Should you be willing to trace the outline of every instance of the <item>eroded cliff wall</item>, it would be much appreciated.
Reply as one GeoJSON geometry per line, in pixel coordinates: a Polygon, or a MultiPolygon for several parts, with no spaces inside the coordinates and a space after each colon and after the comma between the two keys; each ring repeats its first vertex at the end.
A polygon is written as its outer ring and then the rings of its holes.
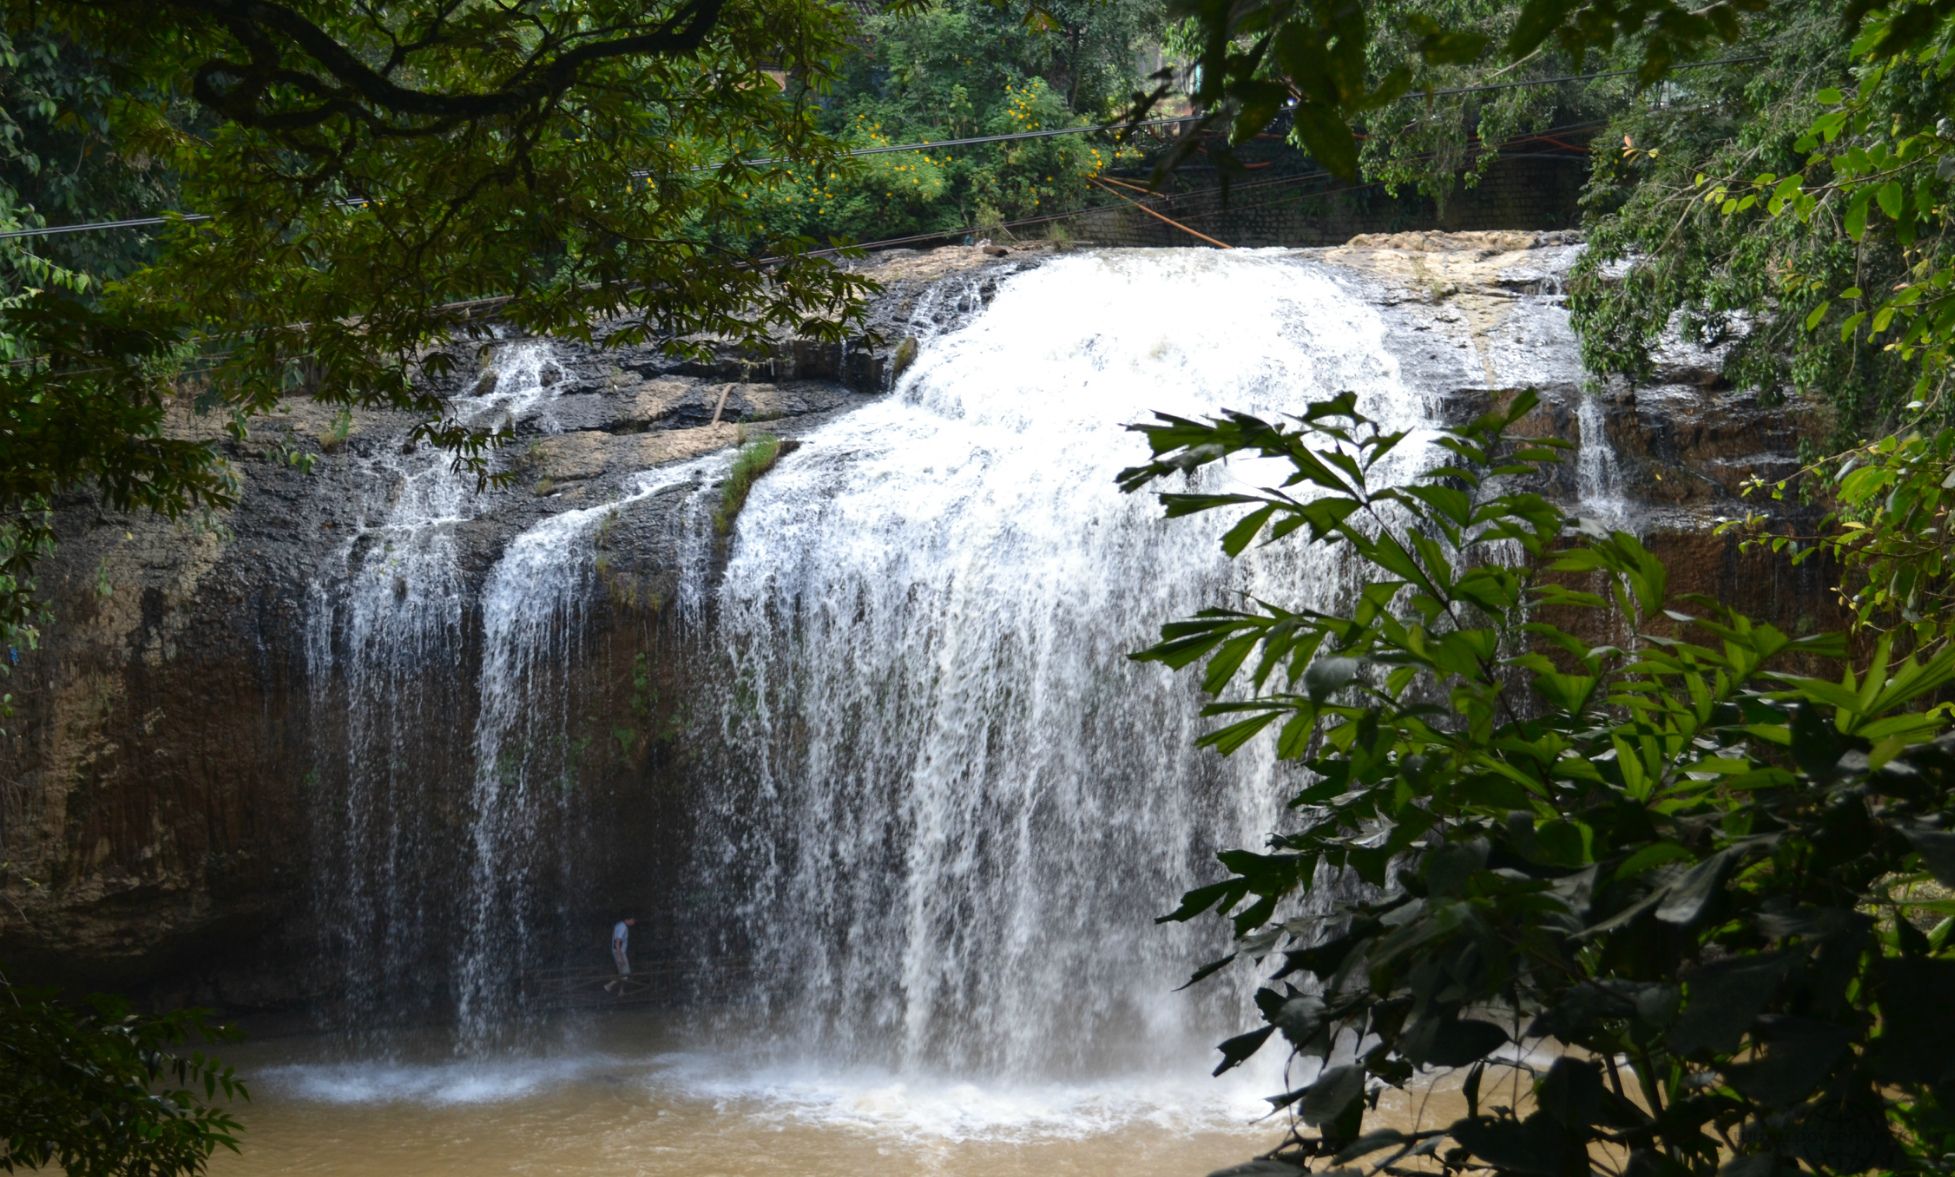
{"type": "MultiPolygon", "coordinates": [[[[391,850],[405,860],[447,853],[467,840],[481,695],[483,585],[514,537],[551,516],[618,503],[591,527],[593,592],[567,649],[557,777],[581,791],[582,826],[554,845],[579,860],[575,893],[558,897],[592,921],[624,905],[665,912],[643,931],[649,943],[683,932],[682,880],[645,870],[643,849],[684,837],[690,761],[682,735],[698,687],[689,670],[704,654],[680,612],[684,487],[637,494],[634,477],[729,448],[760,427],[788,435],[881,393],[923,336],[979,309],[995,282],[1038,257],[955,249],[878,261],[889,290],[872,319],[881,342],[836,349],[786,339],[775,352],[679,366],[655,354],[554,347],[535,378],[548,389],[548,411],[515,418],[511,486],[475,497],[441,531],[452,548],[459,624],[451,638],[399,659],[388,689],[415,703],[388,747],[365,747],[348,717],[383,686],[343,675],[321,690],[321,645],[355,622],[321,604],[386,562],[388,496],[401,496],[410,418],[382,413],[345,419],[321,405],[298,401],[225,449],[247,486],[235,511],[179,523],[107,515],[80,497],[60,505],[61,548],[40,574],[51,613],[40,650],[16,652],[0,794],[0,958],[12,976],[89,987],[145,989],[240,1009],[313,1003],[334,988],[322,971],[321,943],[382,934],[372,928],[324,926],[360,910],[361,864],[350,864],[346,763],[364,756],[395,758],[376,811],[398,810],[427,840],[391,850]]],[[[1544,397],[1530,427],[1575,442],[1576,456],[1553,491],[1580,509],[1635,528],[1670,562],[1675,583],[1792,625],[1828,614],[1827,570],[1813,563],[1796,570],[1710,533],[1716,517],[1737,512],[1742,479],[1786,473],[1809,420],[1718,387],[1715,357],[1675,348],[1650,386],[1596,385],[1582,373],[1558,289],[1580,243],[1564,233],[1368,237],[1316,255],[1364,292],[1391,326],[1390,348],[1440,417],[1462,418],[1527,386],[1544,397]]],[[[447,394],[488,396],[498,377],[493,342],[469,356],[447,394]]],[[[423,895],[434,924],[466,922],[455,895],[423,895]]],[[[404,563],[391,589],[400,598],[427,590],[404,563]]],[[[440,890],[407,865],[400,887],[440,890]]],[[[438,984],[448,950],[430,951],[429,974],[438,984]]]]}

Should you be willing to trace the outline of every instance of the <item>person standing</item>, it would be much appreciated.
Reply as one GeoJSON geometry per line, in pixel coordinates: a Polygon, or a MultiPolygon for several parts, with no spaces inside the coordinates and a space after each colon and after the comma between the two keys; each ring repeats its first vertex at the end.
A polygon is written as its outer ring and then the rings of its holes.
{"type": "Polygon", "coordinates": [[[612,954],[619,976],[605,985],[606,991],[622,994],[625,982],[629,979],[628,945],[629,931],[636,924],[635,917],[627,917],[617,922],[612,932],[611,945],[612,954]]]}

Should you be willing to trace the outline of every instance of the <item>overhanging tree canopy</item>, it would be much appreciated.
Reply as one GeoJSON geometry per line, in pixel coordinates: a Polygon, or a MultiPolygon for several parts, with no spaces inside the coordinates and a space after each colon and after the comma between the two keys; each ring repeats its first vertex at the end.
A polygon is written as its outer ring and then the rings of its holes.
{"type": "Polygon", "coordinates": [[[231,501],[236,487],[208,446],[165,433],[186,366],[236,429],[295,388],[341,403],[416,408],[430,417],[422,432],[482,474],[489,438],[448,419],[422,379],[453,362],[434,346],[479,328],[485,306],[512,329],[692,350],[701,334],[754,343],[785,328],[818,337],[843,332],[867,283],[810,254],[805,239],[769,237],[744,195],[777,169],[826,164],[838,149],[817,127],[806,94],[820,85],[854,25],[846,7],[817,0],[577,0],[540,6],[434,0],[349,4],[328,0],[57,4],[8,0],[0,15],[16,64],[3,81],[24,95],[51,76],[93,80],[88,104],[10,103],[20,135],[0,174],[19,220],[41,220],[28,201],[54,167],[75,165],[168,177],[180,216],[104,284],[70,235],[0,242],[12,261],[4,328],[13,362],[0,372],[0,575],[0,625],[29,620],[25,575],[49,537],[45,506],[58,490],[92,483],[109,505],[175,512],[231,501]],[[714,245],[721,238],[760,242],[775,261],[764,268],[714,245]]]}

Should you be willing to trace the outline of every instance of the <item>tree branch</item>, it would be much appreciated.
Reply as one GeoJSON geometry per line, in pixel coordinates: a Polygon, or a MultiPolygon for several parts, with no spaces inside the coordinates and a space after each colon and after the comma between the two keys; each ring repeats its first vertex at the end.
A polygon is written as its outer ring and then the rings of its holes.
{"type": "Polygon", "coordinates": [[[266,0],[170,0],[174,7],[191,9],[200,18],[214,18],[251,54],[248,65],[222,58],[209,59],[196,70],[194,90],[197,100],[240,124],[270,129],[303,129],[342,113],[375,120],[380,114],[455,122],[522,114],[576,86],[582,72],[603,61],[630,56],[683,56],[697,52],[718,22],[727,0],[687,0],[673,15],[638,32],[564,47],[565,41],[546,38],[543,46],[495,88],[471,93],[443,93],[402,86],[390,76],[412,52],[430,49],[440,41],[445,9],[414,42],[395,46],[384,69],[375,69],[339,39],[292,8],[266,0]],[[266,109],[265,98],[274,80],[331,98],[326,104],[295,111],[266,109]],[[318,64],[324,79],[282,65],[279,41],[318,64]],[[226,91],[216,83],[225,75],[237,78],[237,87],[226,91]]]}

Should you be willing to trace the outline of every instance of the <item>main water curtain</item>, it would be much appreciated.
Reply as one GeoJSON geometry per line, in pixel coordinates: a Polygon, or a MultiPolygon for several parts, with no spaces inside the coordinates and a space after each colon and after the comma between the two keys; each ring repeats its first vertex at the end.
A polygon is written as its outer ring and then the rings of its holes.
{"type": "MultiPolygon", "coordinates": [[[[752,490],[716,597],[717,703],[694,745],[717,753],[702,799],[698,870],[729,909],[704,957],[747,962],[764,984],[738,986],[731,1018],[787,1051],[852,1062],[973,1074],[1075,1076],[1187,1063],[1235,1025],[1241,995],[1210,987],[1206,999],[1173,991],[1219,936],[1153,926],[1187,885],[1212,874],[1215,848],[1258,844],[1278,818],[1286,771],[1255,745],[1226,760],[1193,746],[1203,726],[1189,681],[1127,659],[1169,619],[1248,590],[1326,606],[1350,586],[1334,556],[1295,545],[1237,564],[1224,559],[1210,521],[1163,522],[1153,498],[1121,496],[1113,475],[1146,454],[1143,441],[1123,427],[1158,410],[1198,416],[1231,408],[1273,415],[1350,388],[1368,413],[1400,429],[1423,425],[1426,399],[1405,388],[1377,311],[1329,270],[1294,255],[1140,250],[1063,258],[1008,280],[976,320],[928,345],[895,394],[821,427],[752,490]]],[[[1252,481],[1273,471],[1235,467],[1214,477],[1252,481]]],[[[1400,460],[1422,461],[1416,437],[1400,460]]]]}

